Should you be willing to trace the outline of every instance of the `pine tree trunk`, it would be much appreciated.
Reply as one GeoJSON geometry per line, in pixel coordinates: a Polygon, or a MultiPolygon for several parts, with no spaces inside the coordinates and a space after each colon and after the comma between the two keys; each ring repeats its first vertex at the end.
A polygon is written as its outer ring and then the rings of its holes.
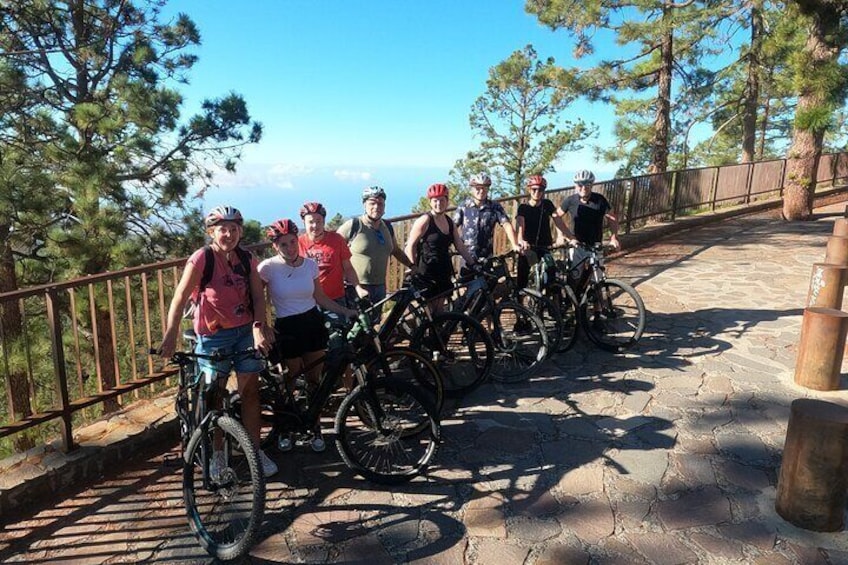
{"type": "Polygon", "coordinates": [[[751,45],[748,57],[747,71],[748,71],[744,96],[744,107],[742,121],[743,132],[742,149],[742,163],[754,162],[755,148],[757,111],[760,92],[759,82],[760,64],[759,55],[760,45],[761,14],[756,4],[751,7],[751,45]]]}
{"type": "MultiPolygon", "coordinates": [[[[27,378],[27,372],[13,367],[9,372],[7,382],[7,398],[11,411],[12,419],[17,420],[29,416],[33,413],[29,392],[29,386],[27,378]]],[[[0,293],[10,292],[18,289],[14,259],[8,238],[10,234],[10,225],[0,225],[0,293]]],[[[10,347],[22,334],[23,320],[18,300],[0,302],[0,334],[6,346],[10,347]]],[[[34,446],[34,441],[30,434],[25,432],[15,434],[13,444],[16,451],[21,452],[34,446]]]]}
{"type": "MultiPolygon", "coordinates": [[[[101,370],[101,383],[104,391],[114,389],[117,383],[116,362],[116,353],[114,350],[112,340],[113,336],[109,310],[98,308],[96,313],[98,329],[97,336],[99,355],[99,359],[101,370]]],[[[120,404],[117,398],[113,398],[105,401],[103,405],[104,413],[111,413],[121,408],[120,404]]]]}
{"type": "Polygon", "coordinates": [[[812,214],[818,164],[822,151],[825,126],[819,120],[809,124],[809,116],[814,114],[813,109],[819,112],[831,102],[835,93],[829,91],[822,83],[828,72],[827,66],[838,59],[842,45],[829,43],[829,41],[838,41],[839,13],[831,2],[806,1],[797,3],[803,12],[810,17],[809,35],[804,51],[804,66],[796,71],[801,83],[796,110],[796,125],[788,157],[784,186],[783,217],[791,221],[808,219],[812,214]],[[799,116],[804,116],[805,120],[798,120],[799,116]]]}
{"type": "Polygon", "coordinates": [[[672,8],[664,6],[662,22],[666,29],[661,42],[661,63],[658,75],[658,93],[656,101],[656,116],[654,126],[654,135],[652,141],[652,153],[651,162],[648,169],[650,173],[666,173],[668,166],[668,148],[671,125],[671,87],[673,64],[673,28],[668,22],[672,8]]]}

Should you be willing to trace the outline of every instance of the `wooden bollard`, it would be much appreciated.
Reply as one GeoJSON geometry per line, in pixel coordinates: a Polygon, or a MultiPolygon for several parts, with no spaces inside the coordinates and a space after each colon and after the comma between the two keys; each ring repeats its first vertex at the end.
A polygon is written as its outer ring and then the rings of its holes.
{"type": "Polygon", "coordinates": [[[807,301],[807,306],[838,309],[842,307],[844,288],[848,279],[848,265],[836,265],[825,263],[814,263],[813,265],[807,301]]]}
{"type": "Polygon", "coordinates": [[[830,236],[827,243],[825,259],[825,263],[840,265],[848,265],[848,237],[830,236]]]}
{"type": "Polygon", "coordinates": [[[838,389],[844,352],[844,346],[848,332],[848,312],[829,308],[810,307],[805,309],[802,322],[800,341],[795,373],[795,383],[811,389],[827,391],[838,389]]]}
{"type": "Polygon", "coordinates": [[[814,399],[795,399],[792,404],[778,481],[775,508],[779,515],[796,526],[810,530],[830,532],[842,529],[848,486],[848,406],[814,399]]]}
{"type": "Polygon", "coordinates": [[[835,220],[833,228],[833,236],[848,237],[848,218],[842,217],[835,220]]]}

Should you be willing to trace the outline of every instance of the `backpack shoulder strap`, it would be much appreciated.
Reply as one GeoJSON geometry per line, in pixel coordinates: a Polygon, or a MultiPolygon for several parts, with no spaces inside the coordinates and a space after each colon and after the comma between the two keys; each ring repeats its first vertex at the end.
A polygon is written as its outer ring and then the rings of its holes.
{"type": "Polygon", "coordinates": [[[239,246],[236,247],[236,252],[239,258],[243,268],[243,272],[249,275],[251,271],[251,262],[252,256],[251,252],[239,246]]]}
{"type": "Polygon", "coordinates": [[[359,216],[351,216],[350,221],[351,219],[351,226],[350,231],[347,238],[348,243],[354,239],[359,232],[361,228],[361,221],[359,216]]]}
{"type": "Polygon", "coordinates": [[[392,238],[395,238],[395,232],[393,226],[390,222],[384,220],[384,223],[392,238]]]}
{"type": "Polygon", "coordinates": [[[211,280],[213,275],[215,262],[214,253],[209,245],[204,246],[204,267],[199,286],[200,292],[203,292],[211,280]]]}

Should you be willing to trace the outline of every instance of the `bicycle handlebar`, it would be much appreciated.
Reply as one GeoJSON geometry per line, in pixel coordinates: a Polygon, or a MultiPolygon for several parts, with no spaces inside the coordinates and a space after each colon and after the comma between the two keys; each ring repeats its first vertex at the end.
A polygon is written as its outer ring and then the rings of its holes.
{"type": "MultiPolygon", "coordinates": [[[[176,352],[171,356],[170,361],[175,364],[182,365],[189,364],[197,359],[211,360],[216,362],[234,358],[261,355],[261,353],[256,347],[251,347],[240,351],[229,353],[223,353],[217,352],[210,354],[202,354],[194,352],[176,352]]],[[[154,355],[161,355],[161,349],[153,348],[149,348],[149,354],[154,355]]]]}

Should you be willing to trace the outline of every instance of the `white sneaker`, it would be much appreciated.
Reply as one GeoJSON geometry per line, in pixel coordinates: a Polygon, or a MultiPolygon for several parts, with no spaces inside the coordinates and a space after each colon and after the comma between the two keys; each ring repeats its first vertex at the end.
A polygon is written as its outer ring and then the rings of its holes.
{"type": "Polygon", "coordinates": [[[226,468],[226,460],[223,451],[213,451],[209,469],[211,479],[216,481],[220,479],[221,475],[226,468]]]}
{"type": "Polygon", "coordinates": [[[273,475],[278,472],[278,468],[274,461],[267,456],[264,451],[260,449],[258,452],[260,462],[264,476],[268,477],[273,475]]]}

